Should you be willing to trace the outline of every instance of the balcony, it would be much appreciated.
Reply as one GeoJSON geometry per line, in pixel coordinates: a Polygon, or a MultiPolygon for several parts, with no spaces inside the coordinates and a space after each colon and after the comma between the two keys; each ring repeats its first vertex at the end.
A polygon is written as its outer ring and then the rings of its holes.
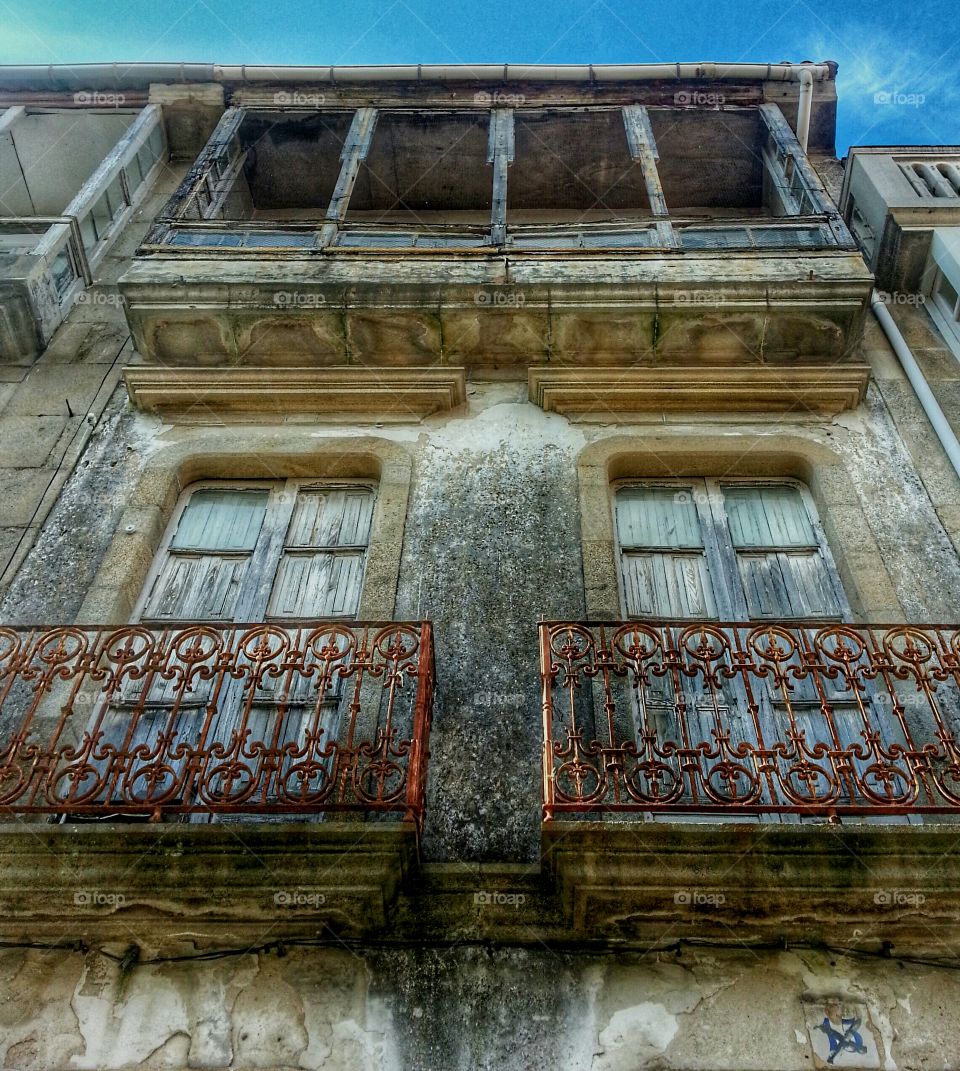
{"type": "Polygon", "coordinates": [[[852,147],[845,173],[840,207],[881,289],[891,292],[928,294],[937,267],[956,275],[956,254],[943,246],[943,238],[953,235],[960,224],[960,146],[852,147]]]}
{"type": "Polygon", "coordinates": [[[0,184],[4,189],[0,219],[0,360],[10,363],[30,363],[39,355],[86,286],[92,283],[98,265],[156,179],[166,160],[166,140],[159,106],[149,106],[138,113],[113,107],[110,111],[32,111],[19,106],[0,112],[0,184]]]}
{"type": "MultiPolygon", "coordinates": [[[[165,911],[190,913],[200,903],[209,926],[255,927],[278,919],[276,906],[298,908],[290,917],[300,925],[329,925],[352,932],[381,926],[403,876],[415,865],[423,808],[434,673],[430,624],[311,622],[238,626],[198,624],[186,629],[113,628],[0,629],[0,806],[18,821],[0,829],[6,862],[2,884],[14,887],[28,871],[39,892],[31,909],[40,927],[70,900],[69,888],[111,888],[129,908],[162,902],[165,911]],[[283,899],[306,888],[304,905],[283,899]],[[25,821],[35,836],[24,837],[25,821]]],[[[79,914],[103,915],[102,905],[81,902],[79,914]]]]}
{"type": "Polygon", "coordinates": [[[836,944],[882,923],[885,935],[930,941],[931,916],[941,919],[957,910],[959,868],[951,849],[960,810],[960,631],[946,626],[879,626],[765,621],[738,623],[647,621],[602,624],[559,622],[541,625],[544,744],[544,853],[575,928],[638,938],[650,928],[669,924],[677,934],[702,935],[742,925],[744,938],[809,938],[827,917],[843,922],[818,938],[836,944]]]}
{"type": "Polygon", "coordinates": [[[430,397],[412,403],[416,416],[457,404],[465,377],[524,376],[533,402],[563,413],[731,408],[731,397],[746,410],[835,412],[859,403],[869,374],[856,349],[871,284],[852,239],[777,104],[550,106],[532,100],[496,107],[324,107],[230,108],[174,198],[158,219],[121,284],[133,336],[144,363],[131,372],[131,397],[163,413],[182,410],[179,377],[210,411],[229,410],[286,389],[284,375],[312,376],[302,403],[325,391],[330,413],[357,413],[355,396],[410,372],[439,378],[430,397]],[[694,397],[687,388],[695,372],[710,380],[694,397]],[[348,367],[360,377],[352,395],[341,374],[348,367]],[[261,391],[247,389],[251,369],[260,375],[261,391]]]}

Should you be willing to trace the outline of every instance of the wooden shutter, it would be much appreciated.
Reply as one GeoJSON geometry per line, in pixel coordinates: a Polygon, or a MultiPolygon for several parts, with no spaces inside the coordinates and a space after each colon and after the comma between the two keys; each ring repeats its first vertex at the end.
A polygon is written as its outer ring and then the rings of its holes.
{"type": "MultiPolygon", "coordinates": [[[[632,617],[744,620],[748,618],[783,620],[802,618],[843,619],[847,606],[813,509],[798,486],[784,483],[729,483],[711,479],[622,487],[615,498],[625,613],[632,617]]],[[[718,721],[729,731],[731,753],[742,743],[755,744],[755,733],[741,679],[722,682],[712,695],[700,676],[682,680],[688,732],[693,739],[713,744],[718,721]]],[[[676,711],[679,698],[668,678],[650,683],[645,692],[646,720],[661,742],[679,740],[676,711]]],[[[791,701],[795,714],[812,739],[826,738],[818,697],[810,681],[793,681],[791,701]]],[[[768,684],[755,689],[768,740],[784,739],[783,701],[768,684]]],[[[841,737],[853,739],[857,728],[848,697],[834,697],[834,710],[841,737]]]]}
{"type": "Polygon", "coordinates": [[[297,496],[284,543],[266,613],[269,619],[313,617],[354,617],[359,607],[363,570],[373,511],[373,492],[365,488],[334,489],[318,487],[301,490],[297,496]]]}
{"type": "MultiPolygon", "coordinates": [[[[365,557],[372,522],[374,493],[370,487],[301,486],[298,480],[251,486],[198,487],[188,494],[166,547],[160,551],[140,614],[145,622],[186,627],[197,621],[231,623],[273,619],[354,617],[359,609],[365,557]]],[[[105,727],[108,740],[144,747],[146,757],[132,760],[132,773],[150,761],[149,754],[162,732],[186,743],[196,739],[213,683],[198,677],[187,699],[172,713],[176,683],[158,678],[127,682],[105,727]]],[[[244,726],[239,721],[244,705],[244,681],[229,682],[221,692],[221,713],[208,736],[229,748],[243,747],[234,733],[248,727],[251,741],[271,739],[284,701],[280,738],[286,741],[300,740],[315,705],[311,679],[301,674],[291,681],[269,678],[259,683],[244,726]]],[[[336,734],[341,689],[339,680],[322,704],[322,717],[329,734],[336,734]]],[[[258,761],[256,747],[237,757],[254,765],[258,761]]],[[[178,775],[183,762],[168,757],[168,764],[178,775]]]]}
{"type": "Polygon", "coordinates": [[[736,558],[736,570],[748,617],[754,619],[843,618],[845,609],[824,547],[799,489],[792,484],[750,486],[724,485],[722,497],[732,548],[736,558]]]}
{"type": "Polygon", "coordinates": [[[712,618],[717,616],[717,607],[708,567],[706,546],[694,488],[679,486],[624,487],[616,496],[617,531],[621,550],[622,578],[626,612],[629,617],[712,618]]]}
{"type": "Polygon", "coordinates": [[[144,619],[159,621],[235,621],[253,553],[264,525],[269,492],[265,489],[222,489],[204,488],[194,492],[184,508],[141,615],[144,619]]]}

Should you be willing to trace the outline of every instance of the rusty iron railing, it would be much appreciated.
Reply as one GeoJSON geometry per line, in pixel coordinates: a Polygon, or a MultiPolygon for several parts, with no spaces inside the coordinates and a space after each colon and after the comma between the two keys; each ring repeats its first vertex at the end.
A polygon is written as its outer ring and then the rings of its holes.
{"type": "Polygon", "coordinates": [[[81,817],[142,815],[157,821],[168,815],[266,814],[314,814],[320,812],[402,812],[404,818],[422,823],[434,676],[433,646],[430,623],[297,622],[238,625],[204,624],[169,629],[136,625],[118,627],[0,628],[0,812],[65,814],[81,817]]]}
{"type": "Polygon", "coordinates": [[[567,812],[773,813],[824,816],[959,812],[960,796],[960,629],[947,626],[681,622],[656,620],[613,623],[550,622],[540,626],[544,738],[543,798],[545,819],[567,812]]]}

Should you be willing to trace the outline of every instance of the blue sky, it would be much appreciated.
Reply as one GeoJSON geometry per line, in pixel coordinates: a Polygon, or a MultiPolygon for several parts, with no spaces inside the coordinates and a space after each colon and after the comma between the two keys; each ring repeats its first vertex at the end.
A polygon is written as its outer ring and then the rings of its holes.
{"type": "Polygon", "coordinates": [[[838,146],[842,153],[849,144],[960,143],[960,9],[956,0],[844,0],[840,2],[697,0],[371,0],[107,0],[0,0],[0,63],[66,63],[120,61],[194,61],[259,64],[350,64],[489,62],[605,62],[837,60],[840,64],[838,146]]]}

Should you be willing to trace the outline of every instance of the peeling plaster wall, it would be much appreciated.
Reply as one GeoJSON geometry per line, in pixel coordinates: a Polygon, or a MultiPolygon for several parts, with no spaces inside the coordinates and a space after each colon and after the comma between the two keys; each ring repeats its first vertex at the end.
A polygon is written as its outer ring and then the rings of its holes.
{"type": "Polygon", "coordinates": [[[809,1033],[827,1000],[838,999],[863,1007],[861,1033],[877,1053],[876,1065],[893,1071],[944,1071],[957,1066],[960,1036],[954,1012],[960,993],[957,972],[804,952],[760,953],[737,951],[603,957],[528,950],[460,949],[363,952],[293,949],[285,957],[252,955],[207,962],[135,966],[122,980],[117,965],[97,954],[6,951],[0,954],[0,1063],[24,1071],[139,1068],[316,1068],[358,1071],[688,1071],[805,1071],[815,1066],[809,1033]]]}

